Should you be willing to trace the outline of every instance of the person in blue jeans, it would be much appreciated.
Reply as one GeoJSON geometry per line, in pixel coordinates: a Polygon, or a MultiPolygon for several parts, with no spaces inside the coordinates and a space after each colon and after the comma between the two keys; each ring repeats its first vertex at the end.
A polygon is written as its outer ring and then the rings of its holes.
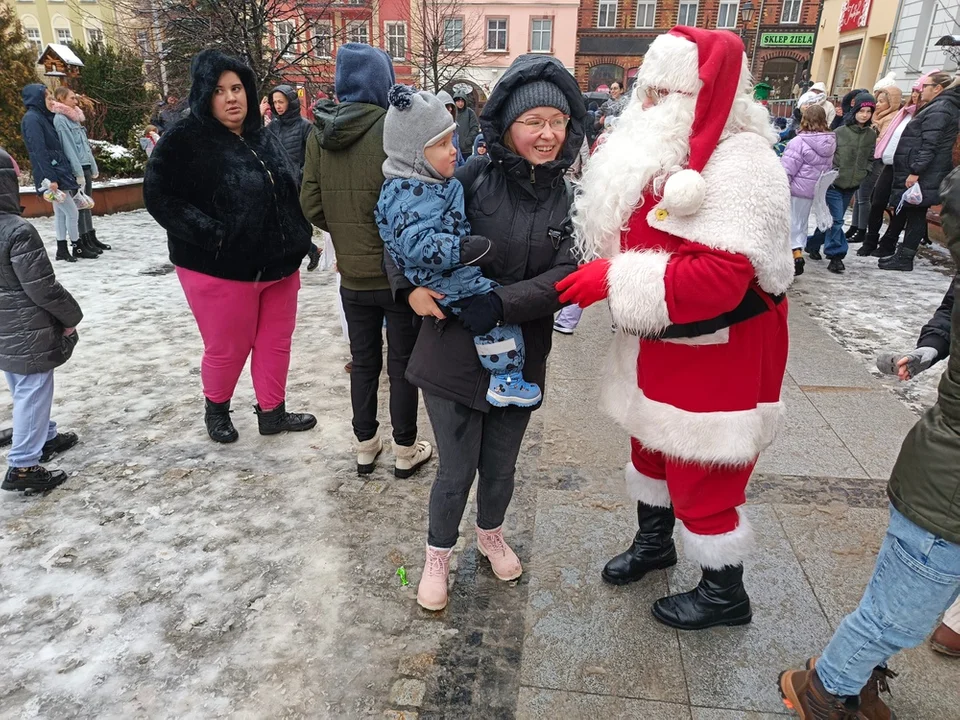
{"type": "Polygon", "coordinates": [[[833,167],[839,174],[826,193],[826,201],[833,219],[833,225],[824,233],[818,230],[807,240],[806,249],[810,259],[821,260],[820,247],[829,261],[828,270],[839,275],[846,270],[843,262],[848,250],[848,242],[843,230],[844,215],[859,187],[869,174],[877,139],[877,133],[870,123],[877,101],[868,93],[862,93],[855,98],[854,110],[845,124],[836,129],[836,150],[834,156],[833,167]]]}
{"type": "MultiPolygon", "coordinates": [[[[384,124],[384,147],[387,157],[383,165],[384,181],[375,215],[381,237],[391,258],[410,283],[433,290],[446,313],[458,316],[466,300],[489,293],[500,285],[484,276],[479,268],[494,259],[494,246],[488,238],[473,235],[465,213],[463,185],[453,177],[457,166],[454,126],[441,100],[430,93],[395,84],[389,94],[390,106],[384,124]]],[[[533,407],[542,400],[540,385],[526,382],[522,376],[525,354],[523,335],[518,325],[499,324],[473,339],[482,367],[491,374],[486,399],[493,406],[533,407]]]]}
{"type": "Polygon", "coordinates": [[[34,227],[20,217],[18,178],[11,157],[0,148],[0,368],[4,373],[13,398],[13,425],[12,446],[8,455],[8,469],[0,486],[3,490],[36,492],[49,490],[63,483],[68,478],[62,470],[49,471],[40,464],[76,444],[78,439],[75,433],[59,433],[55,422],[50,419],[54,388],[54,369],[69,360],[77,341],[76,326],[83,317],[78,304],[56,279],[41,238],[34,227]]]}
{"type": "MultiPolygon", "coordinates": [[[[948,366],[939,386],[938,400],[907,434],[892,473],[887,492],[891,502],[889,525],[872,576],[859,606],[842,621],[821,657],[808,661],[806,670],[787,670],[780,675],[779,686],[786,705],[803,719],[875,719],[892,717],[879,694],[895,674],[886,667],[888,659],[901,650],[918,646],[935,629],[941,616],[960,596],[960,465],[960,305],[953,305],[948,366]]],[[[943,228],[952,257],[960,265],[960,167],[948,175],[941,188],[943,228]]]]}

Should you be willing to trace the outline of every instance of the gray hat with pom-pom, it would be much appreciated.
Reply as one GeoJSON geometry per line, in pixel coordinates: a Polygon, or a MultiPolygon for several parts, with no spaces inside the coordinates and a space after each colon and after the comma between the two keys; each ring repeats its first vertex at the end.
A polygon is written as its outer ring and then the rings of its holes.
{"type": "Polygon", "coordinates": [[[447,180],[425,160],[424,149],[439,141],[448,133],[455,129],[453,118],[440,99],[427,91],[416,91],[404,85],[394,85],[388,94],[389,106],[384,124],[383,137],[383,146],[387,156],[382,168],[385,178],[411,178],[430,183],[441,183],[447,180]]]}

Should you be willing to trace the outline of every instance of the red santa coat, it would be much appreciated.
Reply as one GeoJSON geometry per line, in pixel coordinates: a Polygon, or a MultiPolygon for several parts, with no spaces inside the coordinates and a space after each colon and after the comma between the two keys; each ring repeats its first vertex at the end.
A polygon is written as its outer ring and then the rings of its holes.
{"type": "Polygon", "coordinates": [[[774,438],[781,412],[780,389],[786,365],[788,342],[786,299],[775,305],[768,297],[783,294],[793,279],[793,263],[789,240],[789,185],[776,156],[761,136],[742,132],[722,140],[701,173],[706,189],[702,204],[689,216],[669,212],[669,196],[658,204],[649,196],[634,214],[621,239],[621,253],[613,257],[607,276],[609,306],[619,331],[610,357],[603,397],[606,410],[645,447],[673,458],[704,465],[737,466],[749,465],[774,438]],[[752,286],[768,299],[769,311],[708,335],[672,340],[637,339],[657,335],[670,326],[713,319],[737,307],[752,286]]]}

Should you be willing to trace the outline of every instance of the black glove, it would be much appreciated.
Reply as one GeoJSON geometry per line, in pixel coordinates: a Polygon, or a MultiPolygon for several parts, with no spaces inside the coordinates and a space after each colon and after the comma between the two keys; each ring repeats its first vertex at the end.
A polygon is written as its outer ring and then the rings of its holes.
{"type": "Polygon", "coordinates": [[[488,238],[482,236],[472,235],[461,238],[460,257],[460,262],[464,265],[476,265],[480,267],[488,266],[496,258],[496,248],[488,238]]]}
{"type": "Polygon", "coordinates": [[[467,331],[474,335],[481,335],[490,332],[498,323],[503,321],[503,307],[502,302],[495,292],[490,292],[485,294],[476,296],[469,300],[460,313],[459,318],[461,323],[467,331]]]}

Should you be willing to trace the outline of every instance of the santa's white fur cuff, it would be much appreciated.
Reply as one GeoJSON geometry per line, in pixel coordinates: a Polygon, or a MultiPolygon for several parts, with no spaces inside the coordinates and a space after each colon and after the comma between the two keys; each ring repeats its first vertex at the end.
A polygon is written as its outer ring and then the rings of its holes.
{"type": "Polygon", "coordinates": [[[611,261],[607,276],[609,304],[615,325],[629,332],[645,336],[650,336],[660,332],[671,324],[666,301],[665,275],[670,254],[662,251],[628,251],[615,256],[611,261]]]}
{"type": "Polygon", "coordinates": [[[700,535],[693,533],[681,523],[681,536],[684,554],[703,568],[719,570],[726,566],[735,566],[743,563],[753,546],[753,531],[745,515],[738,510],[739,522],[737,528],[730,532],[717,535],[700,535]]]}
{"type": "Polygon", "coordinates": [[[630,499],[653,507],[668,508],[672,505],[666,481],[649,477],[639,472],[631,462],[626,465],[625,472],[625,481],[627,494],[630,499]]]}

